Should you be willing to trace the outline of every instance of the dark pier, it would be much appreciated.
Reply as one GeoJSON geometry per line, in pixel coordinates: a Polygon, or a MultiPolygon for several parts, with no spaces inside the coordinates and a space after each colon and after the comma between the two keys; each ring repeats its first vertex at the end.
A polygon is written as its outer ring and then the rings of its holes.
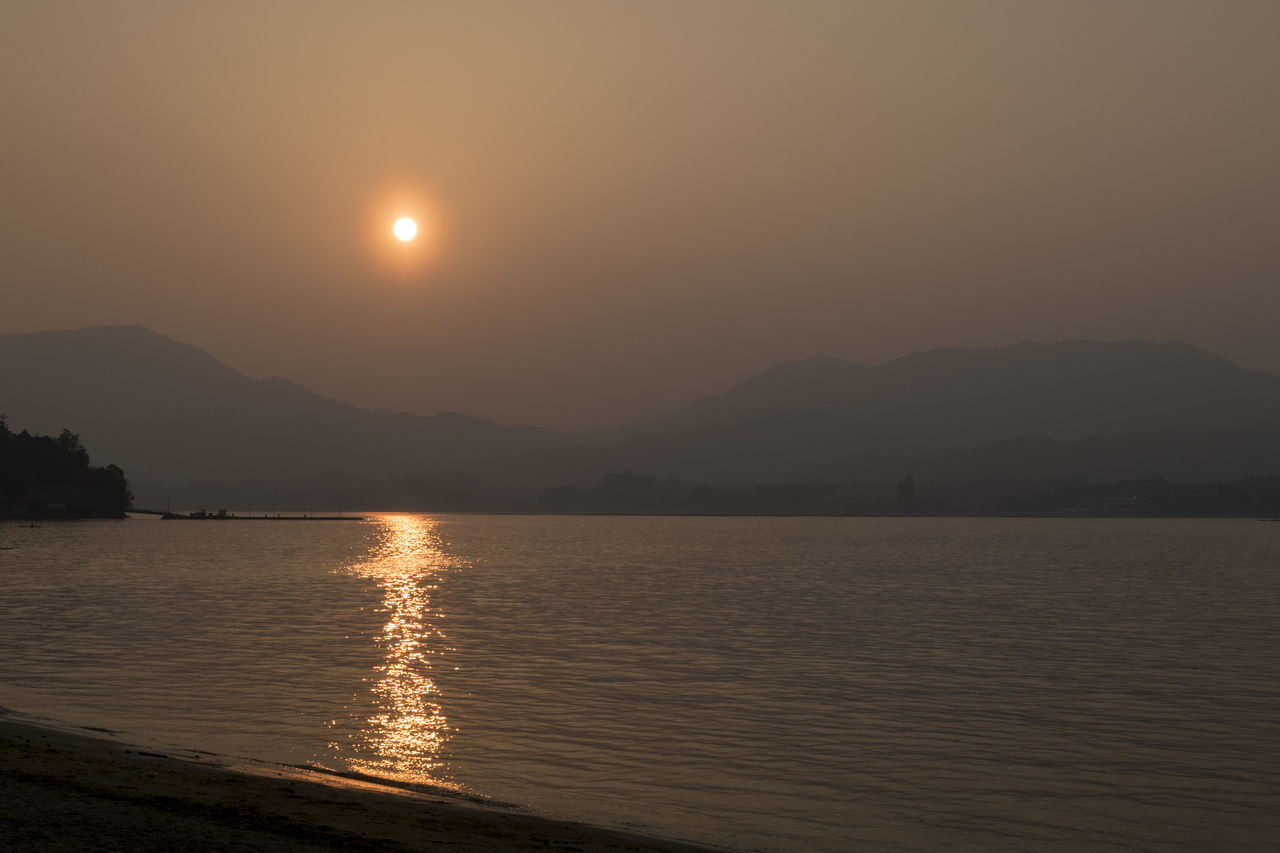
{"type": "Polygon", "coordinates": [[[363,516],[340,515],[317,515],[313,513],[306,513],[299,515],[286,515],[274,513],[250,514],[239,514],[220,509],[214,512],[202,510],[184,513],[138,508],[131,508],[128,513],[135,514],[156,515],[165,520],[259,521],[363,521],[363,516]]]}

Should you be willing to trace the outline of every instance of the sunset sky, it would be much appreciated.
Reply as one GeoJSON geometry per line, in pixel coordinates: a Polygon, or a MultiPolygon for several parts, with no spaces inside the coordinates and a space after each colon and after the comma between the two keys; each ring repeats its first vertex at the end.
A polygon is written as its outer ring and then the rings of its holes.
{"type": "Polygon", "coordinates": [[[1280,8],[1276,0],[941,0],[866,2],[218,2],[9,2],[0,29],[0,210],[0,333],[135,322],[203,349],[251,376],[283,375],[323,394],[367,406],[431,413],[451,409],[510,423],[592,428],[668,411],[778,362],[823,354],[877,363],[922,349],[1078,338],[1188,340],[1249,366],[1280,373],[1280,8]],[[417,219],[418,238],[401,244],[391,231],[399,216],[417,219]]]}

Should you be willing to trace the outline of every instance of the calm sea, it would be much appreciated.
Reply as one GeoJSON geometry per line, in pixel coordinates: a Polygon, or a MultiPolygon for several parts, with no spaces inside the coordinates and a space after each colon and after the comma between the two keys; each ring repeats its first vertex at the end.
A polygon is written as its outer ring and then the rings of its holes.
{"type": "Polygon", "coordinates": [[[252,758],[344,769],[446,786],[542,813],[751,850],[1268,850],[1280,845],[1280,524],[1215,520],[731,519],[388,515],[357,523],[145,521],[0,525],[0,705],[25,713],[118,730],[124,736],[252,758]]]}

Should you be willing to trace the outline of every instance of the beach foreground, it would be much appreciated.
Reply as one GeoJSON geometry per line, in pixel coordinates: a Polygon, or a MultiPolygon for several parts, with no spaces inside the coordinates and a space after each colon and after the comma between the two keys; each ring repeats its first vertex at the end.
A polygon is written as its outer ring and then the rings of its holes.
{"type": "Polygon", "coordinates": [[[40,851],[142,851],[157,850],[280,851],[361,850],[400,851],[556,851],[660,853],[695,853],[712,849],[476,806],[430,794],[403,792],[372,785],[327,784],[293,768],[265,766],[252,773],[232,768],[219,756],[148,749],[0,717],[0,849],[40,851]]]}

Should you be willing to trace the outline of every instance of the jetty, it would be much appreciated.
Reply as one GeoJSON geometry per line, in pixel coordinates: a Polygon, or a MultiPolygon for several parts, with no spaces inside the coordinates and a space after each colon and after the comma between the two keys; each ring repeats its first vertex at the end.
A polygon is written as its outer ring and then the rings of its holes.
{"type": "Polygon", "coordinates": [[[263,521],[364,521],[364,516],[345,515],[340,512],[336,515],[330,515],[310,513],[294,514],[282,514],[273,512],[257,514],[251,512],[242,514],[221,509],[214,511],[199,510],[185,513],[139,508],[128,509],[128,514],[158,515],[163,520],[263,521]]]}

